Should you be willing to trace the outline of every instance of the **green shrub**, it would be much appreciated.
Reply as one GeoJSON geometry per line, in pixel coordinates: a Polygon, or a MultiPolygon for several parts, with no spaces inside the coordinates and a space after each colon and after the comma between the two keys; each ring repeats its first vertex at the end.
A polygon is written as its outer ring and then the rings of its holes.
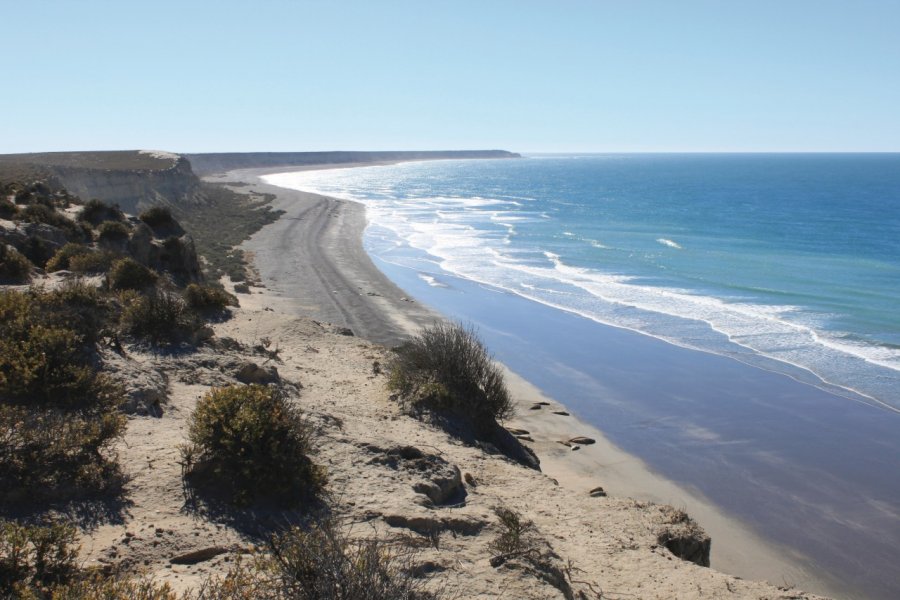
{"type": "Polygon", "coordinates": [[[70,261],[73,257],[90,253],[91,251],[86,245],[69,242],[62,246],[46,264],[46,271],[53,272],[63,270],[67,270],[71,268],[70,261]]]}
{"type": "Polygon", "coordinates": [[[157,273],[134,260],[130,258],[124,258],[118,260],[113,263],[109,271],[108,276],[109,287],[114,290],[143,290],[151,287],[155,285],[158,279],[157,273]]]}
{"type": "Polygon", "coordinates": [[[497,420],[507,418],[513,414],[513,405],[503,379],[502,371],[494,362],[474,331],[459,324],[440,323],[423,329],[415,338],[399,347],[390,365],[389,386],[414,407],[447,412],[469,420],[478,428],[487,428],[495,425],[497,420]]]}
{"type": "Polygon", "coordinates": [[[163,231],[182,232],[181,227],[174,217],[168,207],[160,206],[154,206],[140,213],[139,219],[155,231],[163,231]]]}
{"type": "Polygon", "coordinates": [[[102,243],[110,243],[117,244],[125,241],[129,238],[130,229],[125,223],[118,221],[104,221],[98,228],[98,240],[102,243]]]}
{"type": "MultiPolygon", "coordinates": [[[[22,600],[179,600],[177,596],[167,584],[156,584],[148,580],[122,578],[104,575],[99,572],[80,568],[77,563],[79,548],[75,545],[77,534],[75,527],[62,523],[53,523],[41,526],[21,525],[13,522],[0,521],[0,597],[22,600]]],[[[188,600],[187,594],[181,597],[188,600]]]]}
{"type": "Polygon", "coordinates": [[[0,241],[0,283],[14,283],[16,284],[25,283],[30,280],[32,266],[31,262],[14,248],[0,241]]]}
{"type": "Polygon", "coordinates": [[[19,249],[26,258],[35,265],[41,268],[45,268],[49,260],[53,257],[56,252],[56,248],[44,239],[31,234],[19,249]]]}
{"type": "Polygon", "coordinates": [[[324,473],[310,461],[310,429],[297,410],[277,388],[258,385],[237,385],[211,390],[199,401],[189,420],[189,443],[181,449],[187,480],[201,488],[212,487],[224,490],[235,504],[249,504],[259,497],[265,497],[284,505],[294,505],[313,496],[324,482],[324,473]]]}
{"type": "Polygon", "coordinates": [[[155,345],[176,343],[183,341],[195,343],[203,332],[203,326],[196,314],[189,310],[184,301],[177,295],[161,290],[155,290],[145,295],[126,296],[120,322],[122,332],[133,337],[145,340],[155,345]]]}
{"type": "Polygon", "coordinates": [[[222,312],[229,306],[237,306],[237,299],[233,296],[222,289],[210,286],[191,283],[187,286],[183,292],[183,296],[189,307],[199,312],[222,312]]]}
{"type": "Polygon", "coordinates": [[[79,292],[67,291],[50,294],[37,290],[26,292],[7,291],[0,293],[0,502],[32,502],[42,499],[66,498],[107,489],[119,480],[117,467],[108,457],[112,445],[124,432],[124,419],[118,411],[125,397],[123,390],[106,375],[96,373],[92,360],[94,349],[76,329],[78,322],[61,309],[79,292]]]}
{"type": "Polygon", "coordinates": [[[18,206],[11,202],[5,199],[0,199],[0,218],[5,219],[13,219],[18,214],[19,210],[18,206]]]}
{"type": "Polygon", "coordinates": [[[69,269],[74,272],[85,274],[98,274],[107,272],[116,258],[117,254],[104,250],[98,251],[91,251],[73,256],[69,258],[69,269]]]}
{"type": "Polygon", "coordinates": [[[123,212],[116,206],[112,206],[98,200],[94,199],[87,202],[79,213],[78,220],[96,226],[106,221],[124,221],[125,217],[123,212]]]}
{"type": "Polygon", "coordinates": [[[18,220],[35,223],[40,223],[52,226],[64,232],[68,240],[73,241],[79,241],[85,239],[83,230],[73,221],[63,214],[50,207],[43,204],[30,204],[20,209],[16,217],[18,220]]]}
{"type": "Polygon", "coordinates": [[[60,524],[45,526],[27,526],[8,521],[0,521],[0,596],[26,598],[33,593],[37,599],[39,591],[70,581],[78,571],[76,562],[78,555],[78,548],[74,545],[77,533],[73,526],[60,524]]]}
{"type": "Polygon", "coordinates": [[[94,344],[108,333],[112,319],[113,307],[109,298],[101,294],[97,288],[77,278],[63,282],[59,287],[43,295],[42,302],[48,312],[47,320],[58,326],[65,326],[75,331],[86,344],[94,344]]]}

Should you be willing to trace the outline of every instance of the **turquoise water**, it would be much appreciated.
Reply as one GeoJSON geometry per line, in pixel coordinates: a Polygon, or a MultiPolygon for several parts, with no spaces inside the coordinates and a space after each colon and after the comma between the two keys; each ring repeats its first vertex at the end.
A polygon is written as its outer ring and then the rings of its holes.
{"type": "Polygon", "coordinates": [[[711,352],[786,373],[854,400],[897,411],[900,406],[900,154],[692,155],[568,155],[530,156],[522,160],[443,161],[274,175],[267,178],[272,183],[358,200],[367,205],[370,222],[366,240],[370,251],[388,261],[414,269],[431,285],[440,286],[443,273],[486,284],[604,323],[640,331],[682,346],[711,352]]]}

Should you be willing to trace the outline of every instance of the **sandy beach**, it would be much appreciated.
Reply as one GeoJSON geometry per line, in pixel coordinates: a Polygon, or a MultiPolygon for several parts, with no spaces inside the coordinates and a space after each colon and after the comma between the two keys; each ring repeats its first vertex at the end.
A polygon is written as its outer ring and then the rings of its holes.
{"type": "MultiPolygon", "coordinates": [[[[362,235],[365,225],[365,207],[355,203],[268,185],[257,178],[274,171],[249,169],[208,178],[212,181],[251,184],[254,191],[276,194],[273,207],[285,211],[285,215],[256,234],[242,246],[250,253],[265,289],[254,288],[253,302],[263,302],[283,314],[309,317],[351,329],[358,337],[393,346],[420,326],[441,317],[415,300],[385,277],[362,248],[362,235]]],[[[819,593],[840,594],[840,587],[809,568],[804,559],[764,541],[735,519],[724,514],[703,497],[655,474],[640,460],[616,447],[598,430],[572,417],[553,414],[566,408],[557,401],[543,396],[540,391],[516,374],[508,370],[510,386],[519,405],[518,415],[507,426],[529,431],[529,446],[540,456],[543,474],[558,482],[561,489],[580,497],[599,484],[613,496],[672,505],[685,510],[712,536],[712,567],[746,579],[766,580],[774,584],[794,586],[819,593]],[[558,442],[580,434],[595,439],[597,443],[574,451],[558,442]],[[549,406],[539,411],[528,409],[537,402],[547,402],[549,406]]]]}

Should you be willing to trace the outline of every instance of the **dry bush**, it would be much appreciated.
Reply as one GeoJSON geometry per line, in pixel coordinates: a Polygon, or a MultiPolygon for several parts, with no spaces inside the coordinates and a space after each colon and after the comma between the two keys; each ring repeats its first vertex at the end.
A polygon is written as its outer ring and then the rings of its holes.
{"type": "Polygon", "coordinates": [[[28,526],[8,521],[0,521],[0,596],[15,598],[41,598],[43,593],[54,586],[70,582],[78,571],[76,560],[78,556],[78,548],[74,545],[77,535],[76,529],[70,525],[54,524],[47,526],[28,526]]]}
{"type": "Polygon", "coordinates": [[[111,244],[120,244],[128,239],[130,232],[130,228],[126,223],[119,221],[103,221],[97,229],[98,233],[98,241],[102,243],[111,244]]]}
{"type": "Polygon", "coordinates": [[[389,365],[390,374],[389,386],[414,407],[447,412],[471,420],[476,427],[484,429],[495,425],[496,421],[510,417],[513,412],[513,405],[503,379],[502,373],[472,328],[453,323],[438,323],[421,331],[416,337],[396,349],[394,358],[389,365]]]}
{"type": "Polygon", "coordinates": [[[250,565],[239,563],[225,577],[209,581],[200,595],[200,600],[418,600],[437,600],[445,596],[443,590],[430,591],[426,587],[427,581],[415,576],[415,551],[392,546],[379,538],[350,539],[332,518],[324,518],[305,528],[296,527],[272,538],[267,555],[260,556],[250,565]]]}
{"type": "Polygon", "coordinates": [[[532,521],[524,519],[517,511],[504,507],[496,507],[494,511],[499,520],[500,530],[496,536],[490,543],[488,547],[495,556],[514,555],[527,552],[532,548],[534,536],[536,529],[532,521]]]}
{"type": "Polygon", "coordinates": [[[259,385],[237,385],[210,390],[198,403],[189,420],[189,443],[182,448],[182,457],[187,481],[199,488],[223,490],[232,502],[241,505],[250,504],[258,498],[270,499],[284,505],[295,505],[316,495],[324,482],[324,472],[310,461],[310,427],[281,391],[276,388],[259,385]]]}
{"type": "Polygon", "coordinates": [[[94,199],[85,203],[78,216],[78,220],[96,226],[106,221],[125,221],[125,216],[118,206],[112,206],[98,200],[94,199]]]}
{"type": "Polygon", "coordinates": [[[131,258],[122,258],[112,263],[108,275],[108,281],[110,289],[115,290],[134,290],[138,291],[153,287],[157,282],[158,278],[158,274],[152,270],[131,258]]]}
{"type": "Polygon", "coordinates": [[[69,242],[62,246],[46,264],[46,269],[49,273],[61,270],[67,270],[71,267],[70,263],[71,259],[77,256],[90,253],[92,251],[86,245],[69,242]]]}
{"type": "Polygon", "coordinates": [[[187,286],[183,292],[183,296],[189,307],[201,313],[219,313],[225,310],[229,306],[237,306],[237,299],[233,296],[222,289],[210,286],[192,283],[187,286]]]}
{"type": "Polygon", "coordinates": [[[124,304],[120,319],[120,331],[125,335],[157,345],[176,344],[182,342],[193,344],[198,342],[206,333],[205,327],[196,314],[190,310],[180,296],[165,290],[153,289],[145,295],[135,294],[123,294],[124,304]]]}
{"type": "Polygon", "coordinates": [[[124,432],[124,419],[118,409],[124,399],[124,391],[105,375],[96,373],[92,360],[94,348],[74,327],[89,326],[87,322],[78,322],[76,316],[86,305],[74,299],[82,293],[69,290],[49,294],[36,289],[28,292],[7,291],[0,293],[0,499],[11,503],[72,497],[103,491],[118,482],[118,468],[109,456],[112,445],[124,432]],[[68,304],[73,312],[63,311],[68,304]]]}
{"type": "Polygon", "coordinates": [[[26,283],[30,280],[32,265],[28,259],[13,247],[0,242],[0,283],[12,283],[17,284],[26,283]]]}
{"type": "Polygon", "coordinates": [[[12,219],[16,217],[19,211],[18,206],[4,198],[0,200],[0,218],[5,219],[12,219]]]}
{"type": "Polygon", "coordinates": [[[100,251],[91,251],[84,253],[78,254],[69,258],[69,269],[74,272],[85,274],[98,274],[107,272],[110,268],[113,262],[118,256],[114,253],[102,250],[100,251]]]}

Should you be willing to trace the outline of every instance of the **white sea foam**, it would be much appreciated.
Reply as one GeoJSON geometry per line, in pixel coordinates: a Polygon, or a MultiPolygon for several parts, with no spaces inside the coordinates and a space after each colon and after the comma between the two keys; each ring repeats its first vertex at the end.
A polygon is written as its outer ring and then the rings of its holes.
{"type": "Polygon", "coordinates": [[[671,248],[678,249],[682,249],[682,246],[672,240],[664,238],[656,238],[658,243],[671,248]]]}

